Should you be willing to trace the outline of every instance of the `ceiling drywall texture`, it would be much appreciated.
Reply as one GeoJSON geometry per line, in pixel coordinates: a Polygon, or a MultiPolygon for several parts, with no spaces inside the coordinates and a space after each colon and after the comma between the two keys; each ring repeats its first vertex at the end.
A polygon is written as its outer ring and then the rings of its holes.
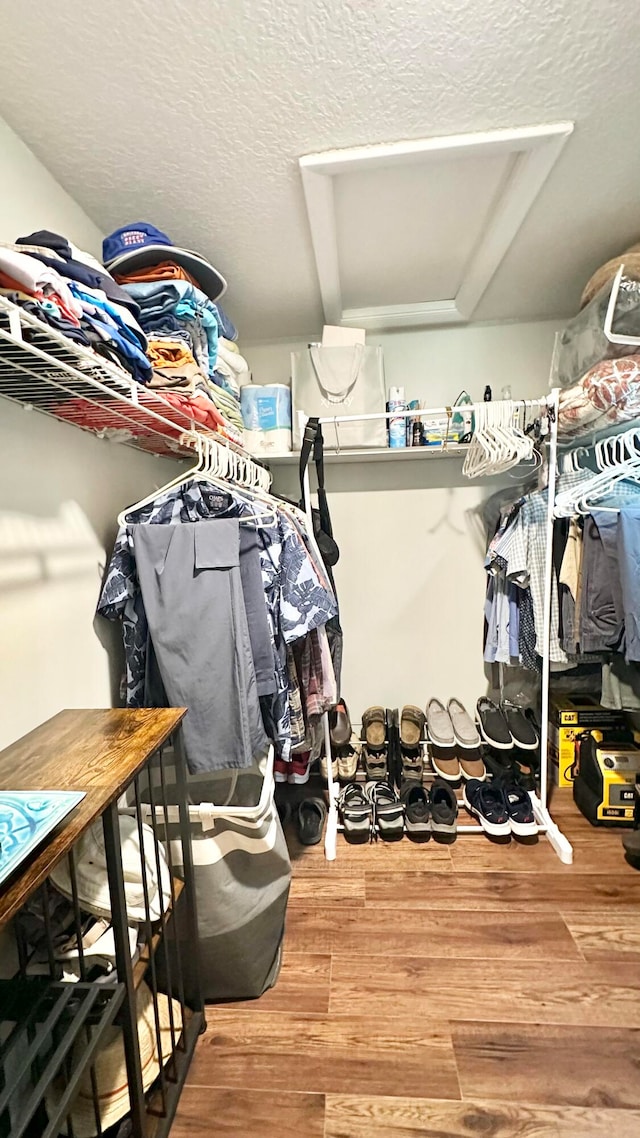
{"type": "Polygon", "coordinates": [[[131,220],[150,219],[179,242],[208,254],[230,281],[227,305],[246,340],[313,333],[321,323],[320,301],[297,164],[297,156],[324,149],[574,119],[575,132],[475,314],[476,319],[556,317],[574,310],[582,284],[598,263],[640,235],[640,149],[637,145],[640,5],[611,0],[401,0],[188,0],[115,0],[107,5],[68,0],[56,5],[0,0],[0,112],[103,230],[131,220]]]}

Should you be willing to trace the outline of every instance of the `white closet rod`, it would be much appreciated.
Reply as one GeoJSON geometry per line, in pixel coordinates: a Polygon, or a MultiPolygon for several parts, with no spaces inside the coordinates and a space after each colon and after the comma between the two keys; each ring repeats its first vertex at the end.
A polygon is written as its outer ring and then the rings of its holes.
{"type": "MultiPolygon", "coordinates": [[[[474,413],[487,406],[486,402],[469,404],[452,405],[434,408],[414,408],[409,410],[350,415],[328,416],[319,417],[320,424],[325,425],[353,422],[384,420],[394,418],[436,416],[474,413]]],[[[491,401],[491,405],[505,403],[512,403],[514,412],[520,409],[546,408],[549,404],[549,399],[545,397],[541,399],[528,400],[520,399],[491,401]]],[[[305,424],[308,417],[302,412],[298,412],[300,423],[304,419],[305,424]]]]}

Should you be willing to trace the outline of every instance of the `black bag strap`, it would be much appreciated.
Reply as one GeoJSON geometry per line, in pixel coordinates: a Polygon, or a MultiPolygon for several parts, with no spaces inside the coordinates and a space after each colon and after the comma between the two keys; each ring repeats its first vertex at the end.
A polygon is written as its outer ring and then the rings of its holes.
{"type": "Polygon", "coordinates": [[[317,475],[318,512],[320,519],[320,528],[328,537],[333,538],[333,532],[324,478],[324,444],[322,428],[318,417],[312,417],[307,422],[304,433],[300,455],[299,471],[300,477],[301,507],[305,509],[304,496],[304,475],[312,453],[317,475]]]}
{"type": "Polygon", "coordinates": [[[318,505],[322,529],[329,537],[333,538],[333,534],[328,501],[325,489],[324,478],[324,461],[323,438],[322,427],[318,423],[314,445],[314,460],[316,469],[318,488],[317,487],[318,505]]]}
{"type": "MultiPolygon", "coordinates": [[[[318,417],[313,417],[308,419],[304,432],[300,453],[299,468],[301,503],[301,507],[305,509],[304,496],[304,476],[313,450],[317,468],[316,449],[315,445],[318,431],[320,431],[321,444],[320,444],[322,453],[322,435],[318,417]]],[[[324,487],[324,468],[322,462],[322,484],[324,487]]]]}

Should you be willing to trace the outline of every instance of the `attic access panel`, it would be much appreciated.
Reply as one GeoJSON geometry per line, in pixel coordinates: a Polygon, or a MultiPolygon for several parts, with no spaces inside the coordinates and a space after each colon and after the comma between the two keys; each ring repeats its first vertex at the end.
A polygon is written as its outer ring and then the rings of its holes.
{"type": "Polygon", "coordinates": [[[326,323],[361,326],[371,330],[468,321],[525,219],[574,127],[570,122],[439,138],[311,154],[299,160],[326,323]]]}

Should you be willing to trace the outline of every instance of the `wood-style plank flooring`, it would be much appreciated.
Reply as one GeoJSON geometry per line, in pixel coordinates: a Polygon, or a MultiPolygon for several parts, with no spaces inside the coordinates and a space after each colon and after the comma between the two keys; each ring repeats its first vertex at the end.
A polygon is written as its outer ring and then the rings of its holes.
{"type": "Polygon", "coordinates": [[[338,861],[326,864],[321,847],[303,849],[289,836],[294,869],[283,966],[277,986],[258,1001],[208,1007],[208,1031],[199,1044],[172,1132],[173,1138],[212,1135],[247,1138],[607,1138],[637,1138],[640,1134],[640,874],[624,862],[619,832],[595,830],[576,812],[569,792],[556,792],[553,810],[574,847],[574,866],[563,866],[546,842],[495,844],[482,837],[460,837],[453,846],[399,844],[350,847],[339,837],[338,861]]]}

